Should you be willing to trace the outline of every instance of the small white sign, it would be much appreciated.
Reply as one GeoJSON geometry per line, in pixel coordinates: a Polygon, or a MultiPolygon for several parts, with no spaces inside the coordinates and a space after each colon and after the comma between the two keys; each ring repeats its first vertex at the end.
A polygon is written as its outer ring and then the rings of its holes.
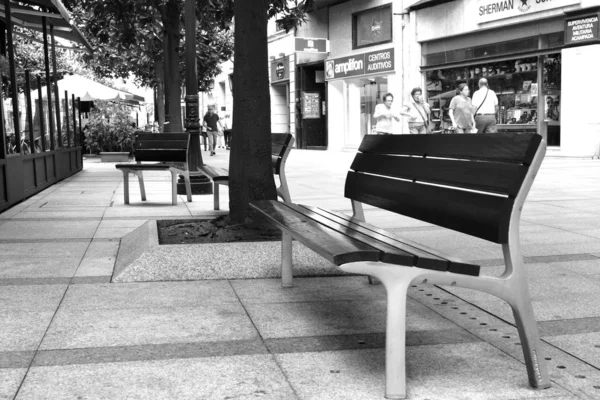
{"type": "Polygon", "coordinates": [[[580,3],[582,0],[479,0],[477,3],[477,22],[481,23],[530,14],[580,3]]]}

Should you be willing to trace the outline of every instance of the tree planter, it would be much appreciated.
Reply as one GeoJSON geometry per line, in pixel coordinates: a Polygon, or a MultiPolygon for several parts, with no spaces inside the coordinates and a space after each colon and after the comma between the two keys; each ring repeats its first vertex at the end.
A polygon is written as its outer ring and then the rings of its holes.
{"type": "Polygon", "coordinates": [[[100,152],[101,162],[127,162],[129,159],[129,152],[100,152]]]}
{"type": "MultiPolygon", "coordinates": [[[[241,242],[168,245],[159,245],[157,223],[154,219],[145,223],[121,239],[111,282],[137,282],[224,279],[276,278],[281,276],[281,241],[241,242]]],[[[333,265],[317,254],[294,241],[293,245],[294,277],[350,275],[333,265]]]]}

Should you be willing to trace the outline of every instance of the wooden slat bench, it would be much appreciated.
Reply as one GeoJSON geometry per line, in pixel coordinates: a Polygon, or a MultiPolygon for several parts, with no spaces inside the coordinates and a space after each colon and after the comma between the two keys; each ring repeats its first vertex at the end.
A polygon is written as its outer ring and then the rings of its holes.
{"type": "Polygon", "coordinates": [[[534,388],[548,388],[549,381],[530,298],[519,240],[519,225],[521,209],[545,154],[546,144],[538,134],[508,134],[448,135],[366,135],[346,177],[345,196],[352,201],[353,216],[318,208],[270,201],[254,201],[251,206],[282,231],[282,286],[292,287],[292,239],[299,241],[345,271],[375,277],[382,281],[387,291],[386,363],[386,399],[400,399],[406,397],[405,366],[405,318],[407,289],[413,281],[468,288],[486,292],[506,301],[512,308],[520,337],[530,384],[534,388]],[[365,222],[363,203],[502,245],[506,271],[499,277],[479,276],[479,266],[419,243],[401,238],[365,222]]]}
{"type": "Polygon", "coordinates": [[[124,203],[129,205],[129,174],[137,175],[139,182],[142,201],[146,201],[145,189],[143,175],[143,171],[168,171],[171,173],[172,187],[172,204],[177,205],[177,174],[184,176],[188,203],[192,202],[191,187],[187,162],[187,154],[189,134],[185,133],[147,133],[139,132],[135,134],[135,142],[134,146],[136,163],[117,164],[115,167],[123,172],[124,184],[124,203]]]}
{"type": "MultiPolygon", "coordinates": [[[[272,134],[272,165],[274,175],[279,176],[280,184],[277,188],[277,194],[286,202],[291,202],[291,198],[285,173],[285,165],[289,154],[293,146],[294,140],[292,134],[272,134]]],[[[220,210],[220,205],[219,186],[222,185],[228,186],[229,182],[229,176],[228,169],[213,167],[206,164],[198,168],[202,173],[212,180],[213,184],[214,202],[214,210],[220,210]]]]}

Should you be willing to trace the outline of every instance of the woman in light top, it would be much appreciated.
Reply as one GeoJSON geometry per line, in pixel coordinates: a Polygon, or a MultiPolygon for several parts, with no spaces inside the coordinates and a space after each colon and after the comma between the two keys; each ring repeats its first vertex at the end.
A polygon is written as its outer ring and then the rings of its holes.
{"type": "Polygon", "coordinates": [[[387,93],[382,96],[383,103],[376,106],[373,116],[377,121],[375,129],[376,134],[387,135],[393,133],[393,119],[399,121],[400,119],[399,114],[393,111],[391,107],[394,97],[391,93],[387,93]]]}
{"type": "Polygon", "coordinates": [[[423,134],[428,133],[428,128],[430,116],[430,108],[428,104],[423,101],[422,92],[422,88],[417,87],[412,89],[410,95],[411,95],[409,104],[404,107],[405,108],[404,112],[399,113],[409,118],[408,119],[409,133],[414,134],[423,134]]]}
{"type": "Polygon", "coordinates": [[[475,128],[474,113],[474,108],[472,104],[471,98],[468,97],[470,92],[469,88],[465,83],[461,83],[457,89],[457,95],[451,99],[448,112],[452,122],[452,126],[456,133],[470,133],[474,126],[475,128]]]}

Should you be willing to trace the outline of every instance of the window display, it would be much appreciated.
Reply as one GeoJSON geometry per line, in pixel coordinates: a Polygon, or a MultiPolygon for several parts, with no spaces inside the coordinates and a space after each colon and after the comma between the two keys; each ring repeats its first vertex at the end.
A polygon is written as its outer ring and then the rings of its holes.
{"type": "MultiPolygon", "coordinates": [[[[488,80],[490,89],[494,90],[498,98],[499,108],[496,118],[500,130],[536,130],[543,134],[552,132],[555,136],[559,130],[548,127],[553,126],[559,129],[560,113],[560,53],[555,55],[535,57],[520,58],[498,62],[480,63],[465,67],[433,70],[426,72],[426,83],[427,98],[432,111],[432,120],[435,124],[434,132],[449,132],[452,123],[448,114],[448,107],[458,85],[465,82],[473,93],[476,89],[479,79],[484,77],[488,80]],[[538,65],[543,65],[543,72],[539,75],[538,65]],[[539,101],[544,101],[542,108],[538,106],[539,101]],[[537,82],[541,74],[542,83],[537,82]],[[537,116],[543,112],[543,119],[537,116]]],[[[551,141],[549,136],[549,145],[557,145],[558,137],[551,141]]]]}

